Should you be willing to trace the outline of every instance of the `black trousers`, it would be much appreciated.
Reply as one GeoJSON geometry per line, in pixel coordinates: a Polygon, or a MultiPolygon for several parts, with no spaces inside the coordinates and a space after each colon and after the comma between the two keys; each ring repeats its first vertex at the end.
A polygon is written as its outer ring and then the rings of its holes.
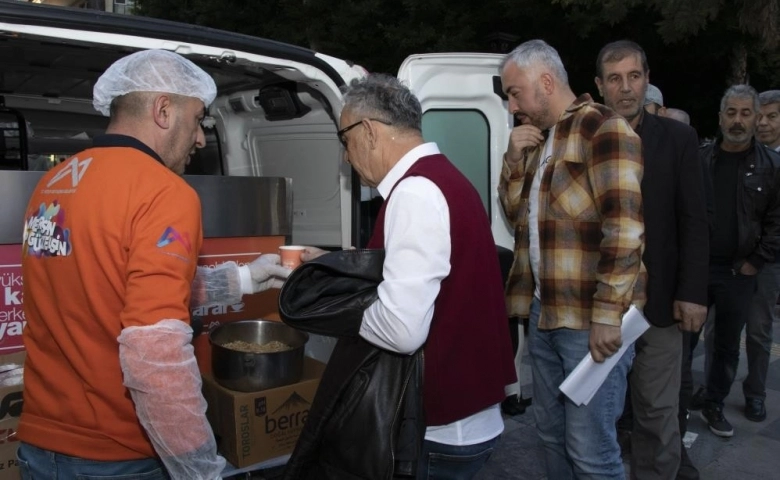
{"type": "Polygon", "coordinates": [[[757,287],[756,276],[747,276],[733,271],[729,265],[711,265],[710,270],[708,290],[709,305],[716,308],[714,319],[714,345],[712,362],[706,383],[707,387],[707,402],[721,406],[728,395],[735,378],[739,360],[741,332],[745,325],[752,299],[757,287]]]}
{"type": "Polygon", "coordinates": [[[678,418],[681,436],[682,438],[687,431],[688,417],[688,410],[693,394],[694,385],[693,381],[692,368],[693,353],[699,333],[687,332],[683,332],[681,380],[679,402],[679,409],[678,418]]]}

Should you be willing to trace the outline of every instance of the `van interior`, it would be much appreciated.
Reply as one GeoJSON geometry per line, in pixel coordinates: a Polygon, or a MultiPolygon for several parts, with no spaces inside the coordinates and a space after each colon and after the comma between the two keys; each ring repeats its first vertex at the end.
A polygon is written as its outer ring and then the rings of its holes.
{"type": "MultiPolygon", "coordinates": [[[[185,174],[194,175],[266,176],[291,178],[293,187],[293,243],[327,247],[349,246],[354,240],[345,236],[342,224],[352,222],[352,177],[349,166],[343,162],[341,148],[337,139],[338,93],[334,86],[308,76],[305,69],[291,68],[288,62],[273,63],[272,56],[260,62],[229,54],[189,54],[185,55],[213,76],[218,88],[218,94],[208,113],[214,121],[205,124],[207,145],[194,156],[185,174]]],[[[97,79],[112,62],[139,49],[94,41],[58,38],[15,31],[0,31],[0,170],[47,170],[68,157],[90,146],[93,138],[105,131],[108,121],[92,107],[92,88],[97,79]]]]}

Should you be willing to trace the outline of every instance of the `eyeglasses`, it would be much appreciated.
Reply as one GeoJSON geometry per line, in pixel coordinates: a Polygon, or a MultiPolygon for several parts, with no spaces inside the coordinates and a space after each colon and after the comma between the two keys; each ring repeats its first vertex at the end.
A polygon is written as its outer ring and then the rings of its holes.
{"type": "Polygon", "coordinates": [[[339,140],[345,149],[347,147],[347,143],[345,134],[352,129],[362,124],[363,120],[375,121],[389,126],[393,123],[380,119],[374,118],[366,118],[368,119],[363,119],[348,126],[338,131],[337,134],[339,140]]]}

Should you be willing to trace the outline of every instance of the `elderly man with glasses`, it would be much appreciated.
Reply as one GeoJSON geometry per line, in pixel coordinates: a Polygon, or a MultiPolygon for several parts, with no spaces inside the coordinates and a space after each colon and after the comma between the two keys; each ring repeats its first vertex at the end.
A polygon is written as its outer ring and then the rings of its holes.
{"type": "MultiPolygon", "coordinates": [[[[505,386],[516,382],[501,275],[489,222],[480,197],[467,178],[441,153],[435,143],[424,143],[421,131],[422,110],[418,99],[394,77],[373,74],[346,87],[338,137],[346,150],[346,160],[355,168],[363,184],[377,189],[384,198],[368,248],[385,250],[382,281],[378,287],[378,299],[364,311],[360,332],[362,339],[377,347],[394,353],[411,355],[422,347],[424,354],[422,401],[427,425],[417,473],[417,479],[471,479],[487,461],[504,427],[499,405],[505,397],[505,386]]],[[[329,465],[330,471],[349,471],[347,465],[329,465]]],[[[320,253],[310,247],[304,257],[306,261],[320,253]]]]}

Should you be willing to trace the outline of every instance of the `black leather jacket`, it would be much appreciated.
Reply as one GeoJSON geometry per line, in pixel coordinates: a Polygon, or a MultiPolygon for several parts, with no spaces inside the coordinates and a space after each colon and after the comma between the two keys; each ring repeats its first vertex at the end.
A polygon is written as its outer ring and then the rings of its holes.
{"type": "MultiPolygon", "coordinates": [[[[733,266],[737,272],[746,261],[760,270],[766,262],[773,262],[780,247],[780,154],[752,140],[749,153],[744,162],[738,166],[737,200],[738,244],[733,266]]],[[[709,174],[707,178],[708,196],[708,212],[712,218],[718,212],[714,212],[713,187],[713,171],[717,156],[719,141],[701,145],[699,152],[700,157],[709,174]]]]}
{"type": "Polygon", "coordinates": [[[422,402],[422,348],[412,355],[396,354],[371,345],[358,335],[363,310],[377,298],[376,287],[382,281],[383,250],[345,250],[324,255],[297,268],[284,284],[279,296],[279,311],[284,322],[301,330],[340,338],[328,362],[302,432],[284,474],[284,480],[384,480],[414,477],[425,431],[422,402]]]}

